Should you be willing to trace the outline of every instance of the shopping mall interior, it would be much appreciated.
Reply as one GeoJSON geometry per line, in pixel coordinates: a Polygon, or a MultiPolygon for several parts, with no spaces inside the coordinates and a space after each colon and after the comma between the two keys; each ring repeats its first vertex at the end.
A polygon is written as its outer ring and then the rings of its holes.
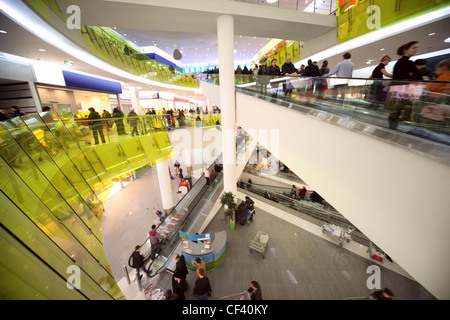
{"type": "Polygon", "coordinates": [[[182,1],[88,0],[0,0],[0,238],[1,300],[201,300],[197,261],[202,261],[211,288],[207,300],[246,300],[258,298],[275,301],[322,300],[333,301],[378,299],[374,292],[387,288],[393,300],[446,300],[450,298],[450,252],[445,246],[450,240],[446,227],[450,226],[450,65],[450,0],[186,0],[182,1]],[[412,67],[411,78],[399,78],[397,68],[405,58],[412,67]],[[342,73],[343,65],[352,66],[349,75],[342,73]],[[384,71],[376,78],[374,69],[384,71]]]}

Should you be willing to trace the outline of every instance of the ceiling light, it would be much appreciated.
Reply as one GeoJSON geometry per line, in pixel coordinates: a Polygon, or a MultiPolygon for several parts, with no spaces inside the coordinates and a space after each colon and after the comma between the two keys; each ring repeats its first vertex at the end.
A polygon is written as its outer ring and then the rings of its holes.
{"type": "Polygon", "coordinates": [[[373,60],[368,60],[367,59],[366,64],[371,64],[373,60]]]}
{"type": "Polygon", "coordinates": [[[38,49],[39,51],[43,52],[47,51],[44,49],[38,49]]]}
{"type": "Polygon", "coordinates": [[[450,43],[450,37],[446,39],[443,41],[446,43],[450,43]]]}
{"type": "Polygon", "coordinates": [[[237,50],[235,48],[234,51],[235,55],[237,52],[237,50]]]}
{"type": "Polygon", "coordinates": [[[74,63],[75,62],[66,60],[63,62],[67,65],[71,65],[70,66],[74,64],[74,63]]]}
{"type": "Polygon", "coordinates": [[[381,48],[380,51],[384,51],[385,49],[386,48],[381,48]]]}
{"type": "Polygon", "coordinates": [[[0,33],[6,34],[7,32],[8,31],[2,30],[0,30],[0,33]]]}
{"type": "Polygon", "coordinates": [[[434,31],[433,33],[430,33],[427,35],[431,36],[435,35],[434,31]]]}

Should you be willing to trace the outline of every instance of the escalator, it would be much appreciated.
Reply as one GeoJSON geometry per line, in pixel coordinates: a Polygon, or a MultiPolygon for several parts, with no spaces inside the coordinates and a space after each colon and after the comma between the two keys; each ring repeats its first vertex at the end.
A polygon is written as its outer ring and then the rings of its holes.
{"type": "MultiPolygon", "coordinates": [[[[269,204],[289,213],[320,226],[327,224],[334,224],[346,230],[354,227],[351,222],[330,206],[326,201],[316,202],[309,198],[308,194],[305,199],[293,198],[289,196],[290,189],[275,186],[258,184],[254,183],[250,184],[238,182],[238,190],[249,195],[253,198],[257,198],[258,200],[269,204]],[[270,195],[276,194],[277,198],[276,203],[273,199],[266,196],[266,191],[269,191],[270,195]]],[[[362,245],[369,247],[370,241],[368,238],[357,229],[352,232],[352,239],[362,245]]]]}
{"type": "MultiPolygon", "coordinates": [[[[166,271],[173,272],[175,265],[173,259],[174,255],[180,251],[179,231],[181,231],[194,234],[200,230],[205,220],[211,211],[214,204],[218,199],[223,190],[223,173],[221,170],[208,188],[204,174],[193,184],[190,190],[177,204],[157,227],[156,231],[160,236],[165,238],[161,243],[160,247],[154,259],[150,259],[151,251],[150,241],[148,238],[141,246],[141,252],[144,256],[146,270],[149,277],[153,277],[166,271]]],[[[251,143],[252,139],[244,132],[241,138],[236,141],[237,145],[236,152],[237,159],[245,155],[255,145],[251,143]]],[[[222,155],[221,153],[209,167],[210,172],[218,164],[222,164],[222,155]]],[[[132,268],[132,255],[128,260],[128,265],[132,268]]]]}
{"type": "MultiPolygon", "coordinates": [[[[447,273],[450,266],[450,252],[445,248],[450,238],[447,228],[450,224],[450,155],[448,118],[439,124],[422,118],[422,110],[433,104],[441,108],[448,108],[449,100],[447,95],[433,100],[425,82],[413,84],[383,81],[381,96],[379,83],[366,80],[335,79],[328,81],[326,90],[319,90],[314,84],[316,79],[297,79],[305,84],[296,84],[290,97],[284,97],[283,85],[292,78],[271,79],[269,84],[263,91],[257,81],[237,84],[236,89],[236,122],[250,133],[262,145],[294,172],[364,234],[373,241],[413,277],[438,298],[450,299],[450,289],[447,273]],[[342,102],[341,96],[335,96],[333,81],[347,81],[342,102]],[[409,102],[402,101],[397,98],[407,96],[409,102]],[[373,97],[381,97],[378,101],[373,97]]],[[[217,100],[219,86],[202,80],[201,89],[212,101],[217,100]]]]}

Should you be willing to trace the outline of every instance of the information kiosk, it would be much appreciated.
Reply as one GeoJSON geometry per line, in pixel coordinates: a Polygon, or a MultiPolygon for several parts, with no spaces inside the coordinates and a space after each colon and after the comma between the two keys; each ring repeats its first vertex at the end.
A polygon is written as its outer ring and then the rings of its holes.
{"type": "Polygon", "coordinates": [[[179,231],[179,234],[182,241],[182,254],[185,258],[187,268],[195,271],[197,267],[194,263],[195,259],[199,258],[206,263],[206,269],[209,270],[220,263],[224,257],[226,249],[226,232],[222,231],[215,233],[209,233],[198,235],[194,235],[179,231]]]}

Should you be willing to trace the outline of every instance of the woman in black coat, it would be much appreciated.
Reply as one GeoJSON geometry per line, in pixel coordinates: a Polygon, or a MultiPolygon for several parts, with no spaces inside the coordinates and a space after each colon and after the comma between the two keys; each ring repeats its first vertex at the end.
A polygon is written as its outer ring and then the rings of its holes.
{"type": "Polygon", "coordinates": [[[175,273],[179,274],[181,279],[185,282],[186,281],[186,277],[188,273],[188,270],[186,266],[186,262],[184,256],[182,255],[176,254],[175,258],[174,259],[176,262],[175,273]]]}
{"type": "Polygon", "coordinates": [[[420,73],[412,61],[408,60],[415,55],[418,49],[418,41],[412,41],[408,43],[401,46],[397,51],[398,55],[403,56],[396,63],[393,70],[393,79],[400,80],[421,80],[422,78],[420,73]]]}

